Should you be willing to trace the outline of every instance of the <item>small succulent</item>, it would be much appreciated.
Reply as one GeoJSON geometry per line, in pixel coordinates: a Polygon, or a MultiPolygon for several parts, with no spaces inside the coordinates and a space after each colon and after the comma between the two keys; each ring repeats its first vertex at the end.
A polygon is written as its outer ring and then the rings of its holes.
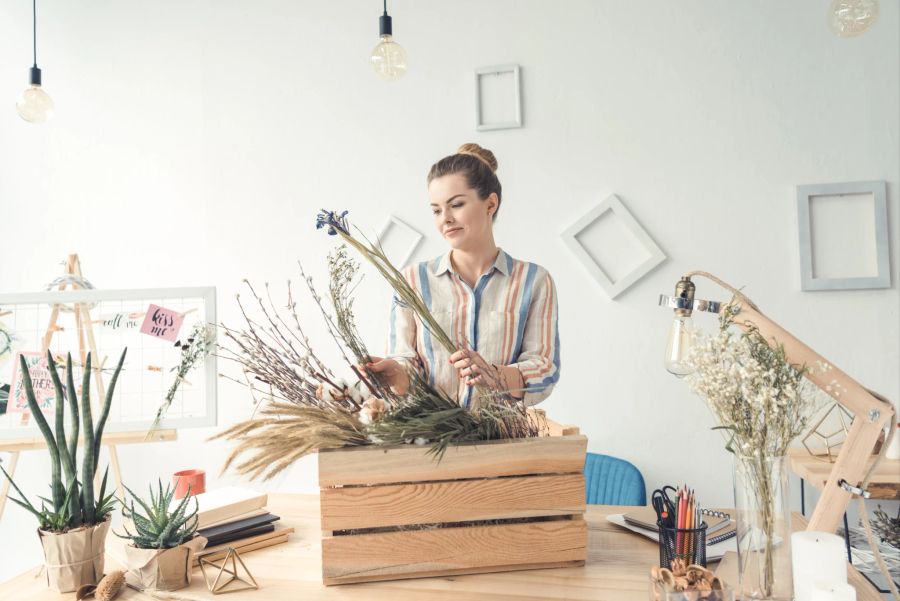
{"type": "Polygon", "coordinates": [[[121,500],[123,517],[132,521],[136,533],[132,533],[124,526],[126,534],[115,533],[118,537],[130,539],[135,547],[143,549],[163,549],[174,548],[194,537],[198,527],[198,502],[194,499],[195,507],[192,513],[188,514],[188,505],[191,498],[190,490],[175,508],[170,510],[175,491],[170,485],[164,489],[160,479],[156,493],[150,485],[150,502],[147,502],[125,486],[132,499],[130,504],[121,500]],[[143,515],[134,509],[135,500],[143,511],[143,515]]]}

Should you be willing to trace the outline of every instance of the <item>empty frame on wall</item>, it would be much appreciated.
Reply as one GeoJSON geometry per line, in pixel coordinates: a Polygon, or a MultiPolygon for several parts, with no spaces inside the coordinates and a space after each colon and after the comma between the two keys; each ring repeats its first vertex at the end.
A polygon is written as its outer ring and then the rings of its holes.
{"type": "Polygon", "coordinates": [[[521,82],[519,65],[511,64],[479,68],[475,72],[476,114],[476,127],[478,131],[518,128],[522,126],[521,82]]]}
{"type": "Polygon", "coordinates": [[[611,195],[563,232],[564,241],[610,297],[614,298],[641,279],[666,259],[666,255],[628,210],[616,195],[611,195]]]}
{"type": "Polygon", "coordinates": [[[803,185],[797,186],[798,231],[800,256],[801,289],[805,291],[891,288],[890,276],[886,184],[883,180],[825,184],[803,185]]]}
{"type": "Polygon", "coordinates": [[[420,232],[396,216],[391,214],[378,236],[378,241],[390,261],[398,267],[405,267],[423,238],[420,232]]]}

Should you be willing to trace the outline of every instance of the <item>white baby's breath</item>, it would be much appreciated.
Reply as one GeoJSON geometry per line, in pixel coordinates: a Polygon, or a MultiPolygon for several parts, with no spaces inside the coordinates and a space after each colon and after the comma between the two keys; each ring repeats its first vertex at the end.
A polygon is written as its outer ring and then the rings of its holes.
{"type": "MultiPolygon", "coordinates": [[[[736,332],[726,321],[722,329],[711,335],[695,334],[695,343],[687,361],[694,371],[686,378],[692,391],[704,398],[729,440],[728,449],[740,455],[755,455],[759,453],[771,456],[784,455],[791,442],[804,431],[810,417],[819,405],[822,392],[803,376],[812,368],[790,364],[781,345],[773,340],[770,345],[756,329],[745,333],[736,332]]],[[[829,366],[823,364],[814,366],[815,371],[827,371],[829,366]]]]}

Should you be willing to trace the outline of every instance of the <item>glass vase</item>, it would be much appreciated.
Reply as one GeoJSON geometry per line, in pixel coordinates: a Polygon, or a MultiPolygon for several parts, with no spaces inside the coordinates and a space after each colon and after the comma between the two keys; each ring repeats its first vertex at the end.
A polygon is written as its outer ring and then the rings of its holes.
{"type": "Polygon", "coordinates": [[[741,599],[789,601],[793,598],[790,543],[791,537],[788,479],[785,456],[769,456],[761,455],[734,455],[734,480],[739,577],[738,592],[741,599]]]}

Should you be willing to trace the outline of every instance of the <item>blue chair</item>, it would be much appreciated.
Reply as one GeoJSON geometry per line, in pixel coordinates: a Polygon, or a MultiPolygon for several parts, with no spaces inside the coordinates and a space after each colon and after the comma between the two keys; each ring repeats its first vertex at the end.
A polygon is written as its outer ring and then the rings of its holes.
{"type": "Polygon", "coordinates": [[[607,455],[587,453],[584,468],[584,472],[586,484],[586,504],[623,505],[629,505],[642,506],[646,505],[646,494],[645,483],[641,473],[634,465],[627,461],[607,455]]]}

